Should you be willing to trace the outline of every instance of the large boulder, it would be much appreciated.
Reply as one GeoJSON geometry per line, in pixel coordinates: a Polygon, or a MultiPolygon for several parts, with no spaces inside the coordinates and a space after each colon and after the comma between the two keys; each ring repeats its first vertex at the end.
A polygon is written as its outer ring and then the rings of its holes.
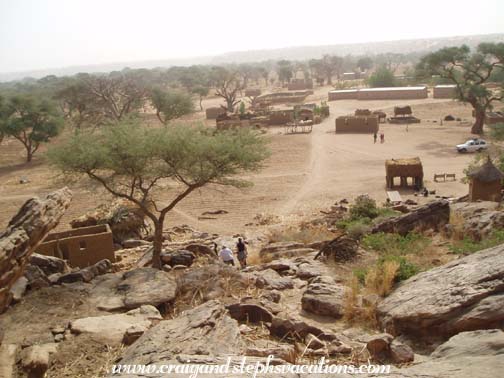
{"type": "Polygon", "coordinates": [[[208,358],[214,356],[239,355],[244,345],[241,338],[237,321],[229,317],[225,308],[219,301],[209,301],[188,311],[173,319],[162,321],[143,334],[136,342],[125,351],[119,363],[124,364],[156,364],[174,361],[179,355],[194,356],[191,360],[198,361],[198,356],[208,358]]]}
{"type": "Polygon", "coordinates": [[[112,267],[112,263],[107,259],[103,259],[92,265],[88,267],[68,273],[62,275],[58,278],[57,282],[61,284],[62,283],[85,282],[89,282],[96,277],[104,274],[110,271],[112,267]]]}
{"type": "Polygon", "coordinates": [[[314,279],[309,284],[306,290],[303,294],[301,303],[303,310],[314,314],[339,318],[343,316],[344,312],[344,302],[348,288],[323,276],[314,279]]]}
{"type": "Polygon", "coordinates": [[[305,245],[301,243],[295,242],[278,242],[274,243],[271,243],[266,246],[262,248],[259,254],[262,259],[269,260],[275,260],[275,259],[292,257],[303,256],[311,253],[317,251],[313,249],[305,247],[305,245]]]}
{"type": "Polygon", "coordinates": [[[265,288],[269,289],[278,290],[292,289],[294,286],[292,279],[288,277],[283,277],[278,274],[275,270],[271,269],[267,269],[259,272],[254,272],[256,275],[256,286],[260,288],[265,288]]]}
{"type": "Polygon", "coordinates": [[[60,273],[62,274],[71,271],[65,260],[56,257],[50,256],[41,255],[34,252],[30,257],[29,263],[38,267],[43,271],[45,275],[50,276],[51,274],[60,273]]]}
{"type": "Polygon", "coordinates": [[[121,344],[129,329],[133,328],[145,331],[151,327],[153,320],[160,320],[163,318],[154,306],[146,305],[122,314],[117,314],[83,318],[75,320],[70,323],[70,329],[73,334],[89,334],[93,340],[111,345],[117,345],[121,344]]]}
{"type": "Polygon", "coordinates": [[[178,250],[176,251],[168,251],[162,252],[161,256],[161,260],[163,264],[167,264],[172,267],[178,265],[182,265],[187,267],[191,266],[196,257],[195,254],[187,250],[178,250]]]}
{"type": "Polygon", "coordinates": [[[504,228],[504,212],[499,208],[500,204],[496,202],[484,201],[482,202],[465,202],[455,203],[451,205],[451,216],[454,224],[447,225],[446,228],[448,234],[456,232],[476,240],[480,240],[488,235],[494,230],[504,228]]]}
{"type": "Polygon", "coordinates": [[[72,197],[69,189],[64,188],[47,195],[44,199],[33,198],[24,203],[16,215],[12,218],[4,232],[0,234],[0,314],[4,311],[12,299],[10,289],[14,284],[23,274],[25,268],[29,261],[31,255],[49,232],[58,225],[60,219],[69,205],[72,197]]]}
{"type": "Polygon", "coordinates": [[[419,207],[409,213],[397,217],[387,218],[373,227],[371,231],[373,233],[383,232],[388,233],[397,233],[403,235],[415,230],[423,230],[432,229],[438,231],[448,223],[450,219],[450,206],[448,200],[437,200],[419,207]]]}
{"type": "Polygon", "coordinates": [[[460,332],[501,327],[504,321],[504,245],[500,245],[451,262],[445,265],[419,274],[407,280],[378,305],[377,312],[382,327],[392,334],[405,334],[425,338],[430,336],[449,337],[460,332]]]}

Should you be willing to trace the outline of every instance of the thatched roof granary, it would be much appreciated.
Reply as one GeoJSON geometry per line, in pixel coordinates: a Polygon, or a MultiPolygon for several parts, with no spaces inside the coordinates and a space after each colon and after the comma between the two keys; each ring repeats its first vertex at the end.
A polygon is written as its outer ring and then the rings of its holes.
{"type": "Polygon", "coordinates": [[[385,161],[387,187],[391,189],[394,185],[394,178],[399,177],[400,179],[400,186],[409,186],[407,178],[412,178],[412,186],[419,188],[423,187],[423,167],[419,157],[414,158],[398,159],[390,159],[385,161]]]}
{"type": "Polygon", "coordinates": [[[500,202],[501,198],[502,182],[504,175],[492,162],[490,158],[488,158],[487,162],[480,167],[474,169],[467,174],[470,179],[469,190],[469,200],[472,201],[483,200],[500,202]]]}

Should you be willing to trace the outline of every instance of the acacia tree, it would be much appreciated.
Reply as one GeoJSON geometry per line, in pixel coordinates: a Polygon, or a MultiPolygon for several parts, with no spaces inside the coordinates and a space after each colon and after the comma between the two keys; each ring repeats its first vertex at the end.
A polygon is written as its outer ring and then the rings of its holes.
{"type": "Polygon", "coordinates": [[[226,102],[226,106],[222,107],[229,112],[234,112],[235,106],[241,101],[238,98],[238,96],[244,88],[244,84],[240,79],[240,75],[235,71],[231,71],[225,68],[221,67],[215,67],[213,74],[213,81],[215,85],[216,89],[216,95],[223,98],[226,102]]]}
{"type": "Polygon", "coordinates": [[[165,125],[174,119],[179,118],[194,111],[194,105],[191,97],[187,94],[177,91],[169,91],[171,92],[164,91],[158,88],[155,88],[150,91],[150,98],[152,105],[156,111],[156,115],[160,121],[165,125]]]}
{"type": "Polygon", "coordinates": [[[210,89],[206,86],[198,86],[194,88],[193,88],[191,92],[199,96],[199,103],[200,109],[202,112],[203,108],[202,105],[202,101],[204,97],[208,96],[210,89]]]}
{"type": "Polygon", "coordinates": [[[36,101],[29,97],[16,96],[10,99],[3,107],[0,124],[0,134],[13,137],[22,143],[26,151],[26,161],[31,162],[34,155],[42,143],[47,142],[52,138],[58,135],[63,125],[63,121],[53,104],[45,100],[40,101],[36,101]]]}
{"type": "Polygon", "coordinates": [[[102,107],[102,101],[89,91],[83,81],[78,80],[55,92],[55,98],[61,102],[61,108],[64,115],[71,125],[77,129],[80,129],[87,126],[101,126],[106,119],[102,107]]]}
{"type": "Polygon", "coordinates": [[[277,62],[277,72],[278,78],[282,84],[282,86],[286,82],[290,82],[293,76],[293,66],[291,62],[287,60],[281,60],[277,62]]]}
{"type": "Polygon", "coordinates": [[[503,87],[496,91],[486,87],[485,83],[491,78],[492,73],[504,69],[504,43],[483,43],[478,46],[476,51],[472,53],[467,45],[444,48],[423,57],[417,67],[419,72],[430,75],[436,75],[451,80],[456,86],[456,96],[458,100],[469,104],[474,108],[475,120],[471,130],[472,134],[482,134],[486,112],[492,109],[494,102],[503,100],[503,87]]]}
{"type": "Polygon", "coordinates": [[[82,81],[83,85],[83,89],[82,96],[93,98],[96,106],[105,118],[114,121],[118,121],[140,110],[146,101],[147,89],[136,80],[121,73],[108,76],[89,76],[82,81]]]}
{"type": "Polygon", "coordinates": [[[114,196],[128,200],[138,206],[154,225],[153,256],[153,267],[161,267],[160,255],[162,251],[163,227],[167,215],[179,203],[193,192],[209,184],[237,187],[249,186],[249,182],[234,178],[239,173],[259,170],[268,154],[265,138],[249,129],[217,132],[200,127],[145,128],[131,121],[123,122],[114,126],[98,130],[94,133],[84,132],[72,136],[66,141],[48,152],[49,160],[66,174],[83,175],[100,184],[114,196]],[[157,189],[168,184],[171,185],[173,194],[169,200],[159,200],[157,189]]]}

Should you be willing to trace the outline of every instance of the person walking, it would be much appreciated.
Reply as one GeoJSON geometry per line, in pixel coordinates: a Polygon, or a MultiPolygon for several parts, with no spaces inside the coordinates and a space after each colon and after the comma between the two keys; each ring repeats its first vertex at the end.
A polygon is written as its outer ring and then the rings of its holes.
{"type": "Polygon", "coordinates": [[[243,242],[242,238],[238,238],[238,241],[236,245],[237,250],[237,254],[238,260],[242,269],[246,267],[247,265],[247,261],[246,261],[248,253],[247,252],[247,248],[245,242],[243,242]]]}
{"type": "Polygon", "coordinates": [[[385,141],[385,137],[383,131],[380,135],[380,142],[382,145],[385,141]]]}
{"type": "Polygon", "coordinates": [[[223,245],[219,255],[222,260],[225,264],[234,266],[235,265],[234,262],[233,253],[230,249],[223,245]]]}
{"type": "Polygon", "coordinates": [[[377,136],[378,138],[377,133],[378,132],[375,132],[373,137],[374,139],[374,144],[376,144],[377,140],[377,136]]]}

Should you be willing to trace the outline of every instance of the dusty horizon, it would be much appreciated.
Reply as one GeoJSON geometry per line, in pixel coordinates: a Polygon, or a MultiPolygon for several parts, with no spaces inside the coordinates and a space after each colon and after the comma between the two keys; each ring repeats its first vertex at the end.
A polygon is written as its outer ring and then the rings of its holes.
{"type": "Polygon", "coordinates": [[[404,3],[392,0],[379,4],[365,0],[357,12],[351,4],[328,3],[324,1],[312,1],[313,17],[306,17],[306,7],[294,6],[286,1],[270,2],[259,1],[244,10],[237,10],[233,2],[222,0],[209,4],[197,1],[178,4],[150,0],[137,7],[134,1],[99,3],[95,0],[67,2],[59,0],[48,0],[41,2],[28,0],[16,4],[0,3],[0,73],[31,71],[78,66],[209,57],[232,52],[349,44],[354,44],[504,33],[504,27],[497,16],[504,10],[504,4],[495,0],[482,0],[480,9],[494,9],[482,18],[473,18],[473,9],[455,5],[454,1],[438,2],[428,1],[415,11],[414,19],[404,14],[404,3]],[[18,27],[21,22],[28,27],[18,27]]]}

